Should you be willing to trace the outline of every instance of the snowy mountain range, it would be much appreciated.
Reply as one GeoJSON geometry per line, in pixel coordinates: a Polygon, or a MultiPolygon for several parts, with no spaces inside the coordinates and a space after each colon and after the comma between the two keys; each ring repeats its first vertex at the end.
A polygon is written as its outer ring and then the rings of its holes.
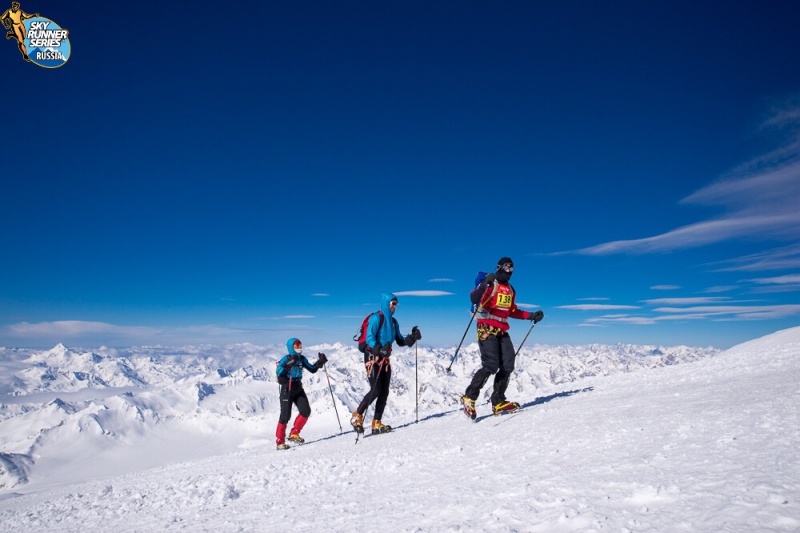
{"type": "MultiPolygon", "coordinates": [[[[72,464],[76,457],[87,456],[97,463],[107,454],[115,458],[108,467],[118,473],[118,454],[132,454],[124,463],[134,471],[142,459],[136,452],[152,434],[183,441],[189,435],[218,443],[204,446],[215,453],[236,450],[240,439],[269,438],[279,413],[274,363],[284,355],[282,347],[243,345],[173,349],[157,347],[91,351],[72,350],[61,344],[48,351],[3,350],[0,415],[0,490],[14,489],[36,480],[54,460],[72,464]],[[239,437],[232,440],[215,438],[219,428],[239,437]]],[[[591,345],[523,348],[509,396],[532,394],[539,389],[585,378],[688,362],[716,355],[714,348],[591,345]]],[[[387,418],[407,420],[418,410],[422,416],[451,409],[480,361],[477,343],[463,348],[450,374],[445,370],[455,351],[451,348],[423,348],[396,351],[393,360],[392,398],[387,418]],[[419,386],[419,408],[414,393],[416,379],[419,386]]],[[[312,404],[314,417],[334,419],[337,411],[344,424],[367,390],[361,356],[355,348],[339,344],[309,347],[312,362],[320,351],[327,354],[331,390],[323,372],[305,374],[304,385],[312,404]],[[332,408],[331,391],[338,408],[332,408]]],[[[103,475],[101,466],[96,464],[86,475],[103,475]]],[[[186,456],[179,454],[156,461],[184,460],[186,456]]],[[[47,468],[48,480],[60,469],[47,468]]],[[[153,466],[149,457],[141,466],[153,466]]]]}
{"type": "Polygon", "coordinates": [[[327,372],[304,375],[313,414],[303,432],[307,444],[284,451],[275,451],[274,434],[278,410],[275,363],[284,353],[283,347],[243,345],[83,351],[59,345],[48,351],[1,349],[0,406],[0,531],[140,531],[156,529],[200,531],[306,531],[386,528],[398,531],[498,530],[503,531],[787,531],[800,529],[800,422],[799,418],[800,327],[721,352],[713,348],[612,345],[523,347],[507,396],[524,404],[521,413],[493,418],[485,397],[478,401],[478,421],[472,424],[455,404],[479,362],[478,345],[463,347],[450,373],[446,372],[454,348],[397,349],[393,357],[392,390],[384,420],[397,430],[388,435],[368,436],[355,446],[348,415],[368,389],[359,352],[340,344],[306,347],[305,354],[314,362],[318,350],[328,355],[327,372]]]}

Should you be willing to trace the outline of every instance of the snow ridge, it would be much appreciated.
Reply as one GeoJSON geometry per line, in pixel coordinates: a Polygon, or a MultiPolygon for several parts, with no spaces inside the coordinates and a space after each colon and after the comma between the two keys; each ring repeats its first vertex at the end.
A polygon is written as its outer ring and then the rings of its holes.
{"type": "MultiPolygon", "coordinates": [[[[1,451],[8,454],[5,487],[16,487],[27,482],[31,472],[60,458],[106,453],[115,448],[130,450],[153,434],[180,432],[206,438],[222,428],[234,438],[244,439],[273,424],[279,410],[276,391],[275,363],[283,354],[282,347],[272,346],[235,345],[224,347],[185,347],[179,350],[157,347],[134,348],[121,352],[116,350],[80,351],[59,344],[52,349],[32,353],[25,360],[8,362],[11,367],[0,387],[10,395],[0,407],[1,451]]],[[[577,379],[658,367],[710,357],[719,352],[714,349],[621,345],[537,346],[522,349],[509,395],[528,395],[544,387],[571,382],[577,379]]],[[[452,348],[419,347],[414,350],[397,350],[393,356],[392,400],[386,414],[391,418],[416,416],[415,386],[419,388],[419,410],[422,415],[450,410],[474,371],[479,367],[480,354],[476,343],[464,347],[450,374],[446,370],[454,352],[452,348]]],[[[304,384],[316,417],[333,420],[337,412],[345,423],[367,390],[361,354],[354,347],[338,344],[309,347],[308,353],[326,352],[330,361],[327,369],[336,403],[335,410],[324,372],[306,373],[304,384]]],[[[224,446],[216,452],[233,449],[224,446]]]]}
{"type": "MultiPolygon", "coordinates": [[[[400,350],[392,356],[397,386],[386,417],[397,430],[387,435],[367,436],[354,446],[353,432],[339,433],[324,374],[304,378],[306,390],[314,393],[312,418],[304,430],[307,444],[284,451],[274,450],[275,383],[241,370],[186,375],[167,388],[138,389],[97,400],[109,408],[93,412],[100,426],[87,424],[79,439],[83,447],[105,438],[107,447],[96,447],[93,464],[107,459],[128,460],[120,429],[130,430],[138,425],[103,417],[132,403],[149,405],[162,422],[148,427],[151,414],[143,413],[147,431],[133,442],[141,454],[160,456],[149,470],[98,473],[70,449],[61,472],[51,457],[38,456],[27,482],[0,498],[0,531],[167,530],[218,531],[340,531],[390,526],[395,531],[456,531],[461,530],[559,532],[574,531],[796,531],[800,526],[800,428],[800,358],[800,327],[721,353],[688,350],[696,360],[684,365],[674,350],[657,347],[626,349],[618,347],[533,347],[520,358],[512,397],[527,406],[519,413],[496,418],[479,402],[477,423],[469,422],[454,404],[453,391],[460,392],[477,362],[472,348],[446,373],[452,349],[400,350]],[[235,453],[220,454],[204,446],[232,433],[235,453]],[[420,376],[420,423],[415,423],[413,370],[418,357],[420,376]],[[583,358],[545,370],[548,360],[578,350],[583,358]],[[442,409],[435,392],[447,391],[453,403],[442,409]],[[197,384],[205,383],[215,391],[199,400],[197,384]],[[566,382],[572,374],[592,374],[566,382]],[[178,445],[182,453],[166,457],[178,445]],[[36,471],[48,473],[47,483],[36,471]]],[[[329,371],[340,409],[365,392],[357,351],[324,347],[333,362],[329,371]]],[[[49,403],[54,413],[77,400],[49,403]]],[[[81,404],[73,417],[89,409],[81,404]]],[[[269,370],[270,362],[256,367],[269,370]]]]}

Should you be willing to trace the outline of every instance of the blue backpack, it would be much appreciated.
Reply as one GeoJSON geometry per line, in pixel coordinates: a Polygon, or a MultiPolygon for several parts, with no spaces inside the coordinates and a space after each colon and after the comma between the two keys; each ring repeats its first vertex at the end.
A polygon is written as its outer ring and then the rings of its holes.
{"type": "MultiPolygon", "coordinates": [[[[480,284],[481,284],[488,274],[488,273],[480,271],[479,271],[475,280],[475,286],[473,290],[477,289],[480,284]]],[[[478,305],[473,303],[470,309],[470,312],[474,314],[477,309],[478,305]]]]}

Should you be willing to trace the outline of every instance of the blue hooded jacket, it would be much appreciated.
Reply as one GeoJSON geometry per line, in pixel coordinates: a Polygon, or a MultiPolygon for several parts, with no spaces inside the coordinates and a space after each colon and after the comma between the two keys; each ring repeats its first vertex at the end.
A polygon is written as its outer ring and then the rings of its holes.
{"type": "Polygon", "coordinates": [[[368,322],[366,341],[367,345],[372,348],[383,345],[387,343],[396,342],[400,346],[405,346],[405,341],[399,330],[399,325],[394,317],[389,305],[392,300],[396,298],[394,294],[390,293],[382,294],[380,311],[383,313],[384,319],[382,325],[379,313],[373,313],[368,322]]]}
{"type": "Polygon", "coordinates": [[[299,340],[296,338],[292,338],[287,341],[287,349],[289,354],[285,356],[279,361],[276,369],[276,373],[279,383],[288,383],[290,380],[300,382],[302,379],[302,373],[304,367],[312,373],[316,373],[318,369],[314,364],[310,363],[306,357],[297,353],[294,349],[294,343],[299,340]],[[296,361],[293,367],[287,369],[286,364],[291,360],[296,361]]]}

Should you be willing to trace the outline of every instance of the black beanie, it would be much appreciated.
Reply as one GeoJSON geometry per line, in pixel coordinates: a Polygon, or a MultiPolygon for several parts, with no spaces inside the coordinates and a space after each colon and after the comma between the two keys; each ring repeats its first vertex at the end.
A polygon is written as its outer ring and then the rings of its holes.
{"type": "Polygon", "coordinates": [[[511,266],[514,266],[512,259],[508,257],[502,257],[498,262],[498,267],[505,264],[511,264],[511,266]]]}
{"type": "Polygon", "coordinates": [[[507,272],[501,268],[502,265],[509,264],[513,267],[513,261],[507,257],[502,257],[498,262],[496,273],[496,278],[500,283],[505,284],[509,282],[512,272],[507,272]]]}

